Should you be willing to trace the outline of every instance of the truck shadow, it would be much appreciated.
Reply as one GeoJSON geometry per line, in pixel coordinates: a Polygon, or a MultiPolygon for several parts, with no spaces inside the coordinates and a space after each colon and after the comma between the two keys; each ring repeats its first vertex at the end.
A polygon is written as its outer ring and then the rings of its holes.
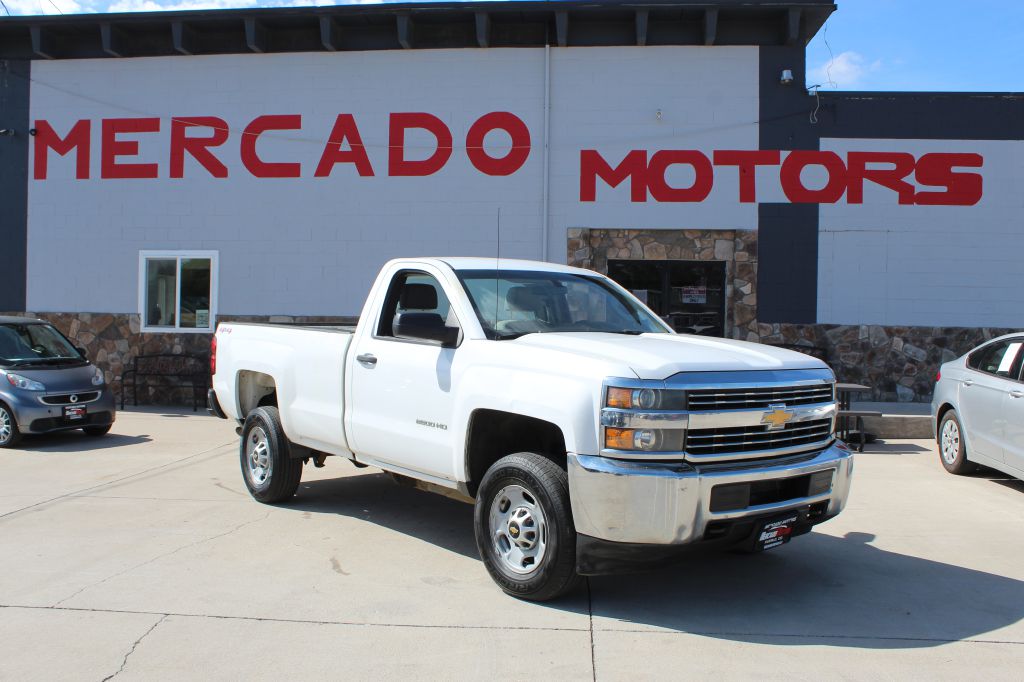
{"type": "Polygon", "coordinates": [[[901,554],[873,546],[874,535],[854,531],[841,538],[814,531],[775,551],[756,555],[720,554],[695,555],[682,565],[634,579],[592,577],[593,615],[621,622],[609,627],[628,627],[632,623],[738,641],[790,645],[823,645],[886,649],[921,648],[961,640],[1020,641],[1020,630],[1006,635],[996,631],[1016,625],[1024,618],[1024,581],[928,559],[901,554]]]}
{"type": "Polygon", "coordinates": [[[475,559],[479,558],[473,534],[473,506],[438,495],[399,485],[387,474],[378,472],[302,482],[295,498],[287,504],[287,508],[316,513],[337,514],[359,519],[426,541],[450,551],[475,559]]]}
{"type": "MultiPolygon", "coordinates": [[[[898,649],[932,647],[956,640],[1020,641],[1021,633],[997,633],[1024,620],[1024,581],[942,562],[896,553],[872,545],[874,535],[855,531],[840,538],[815,531],[783,547],[763,554],[694,553],[674,567],[638,575],[590,577],[590,598],[595,628],[634,631],[652,627],[728,640],[798,646],[821,645],[861,648],[898,649]]],[[[376,473],[303,483],[297,497],[287,508],[356,517],[476,560],[478,556],[473,535],[472,508],[465,504],[397,485],[385,474],[376,473]]],[[[578,609],[576,598],[543,605],[550,608],[578,609]]],[[[948,543],[937,533],[937,547],[948,543]]]]}

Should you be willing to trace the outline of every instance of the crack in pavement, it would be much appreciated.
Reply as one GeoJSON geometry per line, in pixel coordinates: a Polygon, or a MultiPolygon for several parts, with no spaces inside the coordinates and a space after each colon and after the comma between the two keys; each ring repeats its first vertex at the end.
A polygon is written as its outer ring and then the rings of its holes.
{"type": "Polygon", "coordinates": [[[227,620],[328,626],[330,625],[389,628],[481,630],[510,631],[569,632],[587,632],[587,628],[542,626],[475,625],[411,623],[362,622],[338,620],[324,620],[293,618],[283,618],[252,616],[240,616],[220,614],[204,614],[177,612],[145,611],[125,609],[111,609],[64,606],[42,606],[7,604],[0,604],[0,609],[29,609],[33,610],[136,615],[159,615],[186,618],[227,620]]]}
{"type": "Polygon", "coordinates": [[[593,618],[593,605],[591,587],[589,577],[585,577],[586,585],[588,612],[589,634],[590,650],[591,656],[592,680],[596,682],[596,657],[594,637],[593,618]]]}
{"type": "Polygon", "coordinates": [[[205,537],[151,558],[145,561],[108,576],[96,582],[87,585],[79,589],[70,595],[55,602],[52,606],[57,607],[70,600],[87,590],[102,584],[108,581],[126,574],[164,558],[185,550],[210,541],[225,537],[234,533],[249,525],[262,521],[269,517],[271,512],[267,511],[262,517],[244,522],[227,531],[211,536],[205,537]]]}
{"type": "Polygon", "coordinates": [[[227,442],[206,450],[160,465],[124,476],[116,480],[98,484],[67,493],[11,511],[0,514],[0,520],[2,520],[25,511],[74,497],[82,496],[82,494],[106,488],[111,488],[130,480],[140,478],[194,458],[213,453],[229,446],[233,446],[234,442],[227,442]]]}
{"type": "MultiPolygon", "coordinates": [[[[353,626],[368,627],[423,629],[495,630],[565,632],[590,633],[590,627],[474,625],[423,623],[362,622],[339,620],[328,620],[211,614],[61,606],[41,606],[10,604],[0,604],[0,609],[18,609],[165,616],[295,624],[353,626]]],[[[786,639],[888,641],[944,643],[987,644],[1024,646],[1024,640],[1007,640],[971,638],[963,639],[931,637],[789,633],[734,631],[670,630],[656,630],[635,628],[597,630],[603,633],[623,633],[653,635],[690,635],[714,637],[752,637],[786,639]]]]}
{"type": "Polygon", "coordinates": [[[104,678],[101,682],[107,682],[121,673],[125,668],[129,658],[134,652],[143,639],[145,638],[157,628],[169,616],[165,614],[160,618],[144,633],[133,643],[129,651],[126,653],[118,670],[112,674],[104,678]]]}

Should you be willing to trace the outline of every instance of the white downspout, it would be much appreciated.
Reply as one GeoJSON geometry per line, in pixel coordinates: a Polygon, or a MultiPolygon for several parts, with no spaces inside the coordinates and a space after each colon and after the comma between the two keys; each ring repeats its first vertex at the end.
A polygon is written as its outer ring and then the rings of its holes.
{"type": "Polygon", "coordinates": [[[542,261],[549,261],[549,202],[550,190],[549,165],[550,96],[550,45],[546,44],[545,48],[544,71],[544,108],[542,162],[543,166],[542,211],[542,261]]]}

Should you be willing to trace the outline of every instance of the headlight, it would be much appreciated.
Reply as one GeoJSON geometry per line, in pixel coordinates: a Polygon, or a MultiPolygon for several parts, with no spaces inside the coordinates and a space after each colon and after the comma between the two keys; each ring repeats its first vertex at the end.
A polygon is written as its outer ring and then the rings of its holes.
{"type": "Polygon", "coordinates": [[[605,427],[605,448],[619,450],[632,450],[654,452],[661,451],[668,452],[682,451],[685,429],[638,429],[605,427]]]}
{"type": "Polygon", "coordinates": [[[6,377],[9,384],[14,387],[17,388],[30,391],[45,391],[46,387],[41,383],[16,374],[7,374],[6,377]]]}
{"type": "Polygon", "coordinates": [[[671,390],[648,388],[635,389],[608,387],[604,406],[613,408],[644,410],[686,410],[685,392],[680,390],[671,390]]]}
{"type": "Polygon", "coordinates": [[[96,386],[100,386],[104,384],[105,380],[104,373],[98,367],[94,367],[94,374],[92,378],[92,384],[96,386]]]}

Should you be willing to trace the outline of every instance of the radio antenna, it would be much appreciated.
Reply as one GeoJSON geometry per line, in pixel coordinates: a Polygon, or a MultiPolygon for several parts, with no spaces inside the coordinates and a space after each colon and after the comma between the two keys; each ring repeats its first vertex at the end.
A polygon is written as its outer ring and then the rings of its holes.
{"type": "Polygon", "coordinates": [[[495,278],[495,313],[493,333],[496,341],[498,338],[498,330],[497,330],[499,311],[499,297],[500,293],[499,280],[500,258],[500,233],[501,211],[500,206],[497,209],[496,238],[495,278]]]}

